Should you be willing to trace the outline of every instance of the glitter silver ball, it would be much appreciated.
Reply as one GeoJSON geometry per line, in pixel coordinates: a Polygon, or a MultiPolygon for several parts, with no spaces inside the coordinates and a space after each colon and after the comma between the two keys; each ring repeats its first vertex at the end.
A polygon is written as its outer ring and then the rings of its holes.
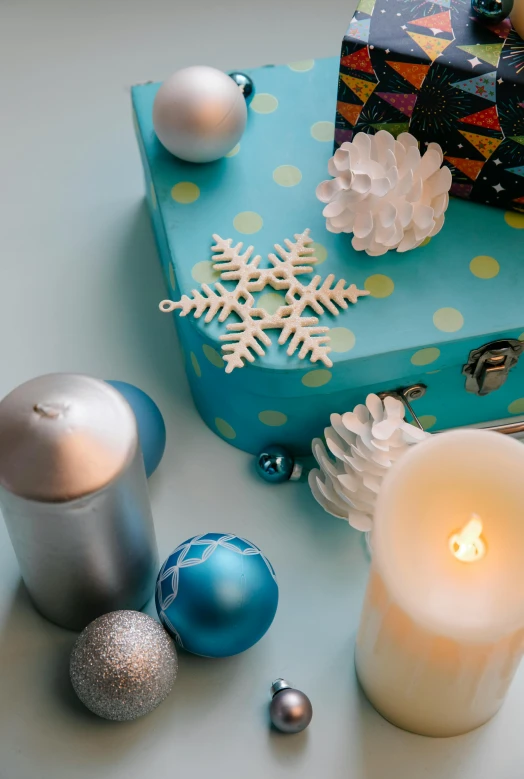
{"type": "Polygon", "coordinates": [[[282,732],[290,734],[298,733],[306,729],[312,720],[313,712],[311,701],[304,693],[294,688],[283,679],[277,679],[270,688],[273,696],[270,706],[270,718],[273,726],[282,732]]]}
{"type": "Polygon", "coordinates": [[[89,624],[79,636],[72,650],[70,662],[70,676],[75,692],[86,707],[99,716],[111,720],[123,721],[136,719],[155,709],[167,696],[172,688],[178,670],[178,660],[173,641],[160,624],[147,615],[136,611],[122,610],[103,615],[89,624]]]}

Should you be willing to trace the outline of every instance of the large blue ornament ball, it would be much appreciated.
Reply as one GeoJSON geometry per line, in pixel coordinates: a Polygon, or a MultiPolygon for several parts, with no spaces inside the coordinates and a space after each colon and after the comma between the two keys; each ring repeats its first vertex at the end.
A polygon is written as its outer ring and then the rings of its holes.
{"type": "Polygon", "coordinates": [[[146,474],[148,479],[159,465],[165,450],[166,442],[166,429],[162,415],[158,407],[151,397],[134,385],[120,381],[108,380],[107,382],[122,394],[133,409],[137,422],[139,438],[144,459],[146,474]]]}
{"type": "Polygon", "coordinates": [[[191,538],[177,547],[164,563],[158,575],[155,596],[158,615],[165,628],[181,647],[194,654],[214,658],[232,656],[247,650],[263,637],[273,621],[278,606],[278,587],[273,567],[258,547],[246,540],[231,534],[209,533],[191,538]]]}
{"type": "Polygon", "coordinates": [[[513,8],[513,0],[472,0],[471,4],[472,10],[476,18],[487,23],[498,23],[508,17],[513,8]]]}

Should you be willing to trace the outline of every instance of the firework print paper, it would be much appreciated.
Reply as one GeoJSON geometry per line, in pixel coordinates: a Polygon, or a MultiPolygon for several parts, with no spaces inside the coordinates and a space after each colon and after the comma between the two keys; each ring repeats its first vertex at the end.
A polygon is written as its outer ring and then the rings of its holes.
{"type": "Polygon", "coordinates": [[[335,148],[359,131],[374,133],[383,128],[395,135],[409,131],[424,145],[435,140],[441,145],[453,176],[452,195],[524,213],[524,42],[513,29],[509,20],[487,26],[472,18],[470,0],[443,0],[439,3],[428,0],[362,0],[343,41],[337,106],[335,148]]]}

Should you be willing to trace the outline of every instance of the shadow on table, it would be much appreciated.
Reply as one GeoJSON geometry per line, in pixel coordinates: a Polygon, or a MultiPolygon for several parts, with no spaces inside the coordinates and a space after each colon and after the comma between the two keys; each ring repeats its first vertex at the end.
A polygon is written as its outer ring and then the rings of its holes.
{"type": "Polygon", "coordinates": [[[4,619],[0,634],[0,695],[4,703],[0,716],[0,742],[9,747],[11,757],[10,778],[27,776],[26,766],[40,765],[44,776],[51,775],[53,764],[59,760],[62,771],[67,766],[91,766],[94,776],[102,769],[118,763],[122,758],[142,749],[164,731],[164,737],[169,737],[170,729],[190,718],[195,720],[213,710],[214,705],[239,671],[241,664],[250,661],[248,655],[220,660],[208,660],[184,654],[179,658],[182,671],[177,679],[173,692],[157,709],[147,716],[131,722],[114,722],[101,719],[84,707],[75,694],[69,678],[69,657],[78,634],[55,626],[40,615],[33,606],[24,585],[21,581],[15,591],[10,608],[4,619]]]}

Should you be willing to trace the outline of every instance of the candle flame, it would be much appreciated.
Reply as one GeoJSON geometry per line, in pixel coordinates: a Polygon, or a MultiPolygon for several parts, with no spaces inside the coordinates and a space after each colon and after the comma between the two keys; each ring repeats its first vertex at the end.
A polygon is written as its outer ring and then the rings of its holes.
{"type": "Polygon", "coordinates": [[[470,520],[463,528],[452,535],[449,540],[449,547],[452,554],[459,560],[465,562],[472,562],[480,559],[485,556],[486,548],[485,543],[481,536],[483,525],[481,519],[477,515],[473,514],[470,520]]]}

